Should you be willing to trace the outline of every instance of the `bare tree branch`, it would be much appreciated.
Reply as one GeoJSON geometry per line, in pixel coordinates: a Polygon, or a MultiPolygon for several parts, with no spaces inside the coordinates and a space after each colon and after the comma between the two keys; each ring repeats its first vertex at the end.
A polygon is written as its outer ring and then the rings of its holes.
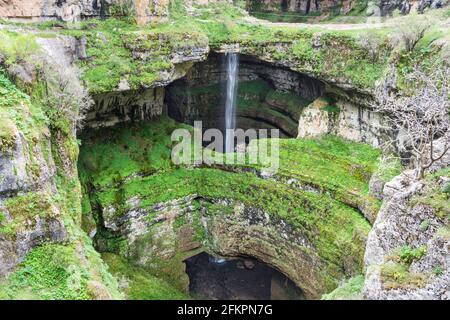
{"type": "Polygon", "coordinates": [[[381,86],[376,89],[376,101],[373,105],[374,110],[383,114],[387,117],[387,122],[400,134],[390,144],[397,146],[398,151],[412,153],[411,163],[418,171],[418,177],[423,178],[424,172],[436,162],[442,159],[450,149],[449,89],[450,69],[447,65],[442,65],[431,72],[426,73],[418,67],[406,77],[407,82],[414,90],[413,94],[405,96],[381,86]],[[443,140],[444,146],[441,150],[436,150],[435,139],[443,140]]]}

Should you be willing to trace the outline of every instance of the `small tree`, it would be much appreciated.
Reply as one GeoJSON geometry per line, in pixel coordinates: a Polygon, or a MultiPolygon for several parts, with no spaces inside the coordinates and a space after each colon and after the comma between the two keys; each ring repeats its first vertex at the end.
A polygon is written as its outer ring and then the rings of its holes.
{"type": "Polygon", "coordinates": [[[391,40],[391,45],[394,47],[401,45],[403,49],[409,52],[413,51],[419,42],[424,36],[428,29],[430,28],[431,24],[429,20],[425,18],[420,17],[419,19],[413,19],[408,20],[408,23],[399,24],[397,27],[397,32],[393,36],[391,40]]]}
{"type": "Polygon", "coordinates": [[[60,129],[72,131],[77,129],[81,129],[83,125],[83,121],[87,112],[93,104],[93,100],[90,96],[88,90],[80,83],[80,71],[75,67],[62,63],[58,63],[45,56],[39,56],[35,59],[42,59],[42,64],[40,68],[39,75],[45,87],[45,91],[41,98],[46,108],[46,113],[51,120],[52,124],[60,129]]]}
{"type": "Polygon", "coordinates": [[[409,152],[411,156],[411,165],[417,169],[418,178],[423,178],[426,169],[430,168],[434,163],[442,159],[450,149],[449,90],[450,67],[444,65],[426,74],[423,70],[417,68],[407,76],[407,82],[414,91],[411,95],[401,95],[397,92],[393,92],[380,86],[376,92],[376,101],[373,105],[374,110],[385,115],[388,122],[389,128],[399,133],[398,137],[392,139],[389,145],[395,145],[399,152],[409,152]],[[436,150],[435,145],[437,139],[442,139],[440,150],[436,150]]]}
{"type": "Polygon", "coordinates": [[[368,32],[365,33],[361,35],[360,35],[358,39],[361,46],[363,48],[366,50],[369,57],[373,65],[376,63],[379,58],[380,50],[380,46],[379,41],[375,35],[368,32]]]}

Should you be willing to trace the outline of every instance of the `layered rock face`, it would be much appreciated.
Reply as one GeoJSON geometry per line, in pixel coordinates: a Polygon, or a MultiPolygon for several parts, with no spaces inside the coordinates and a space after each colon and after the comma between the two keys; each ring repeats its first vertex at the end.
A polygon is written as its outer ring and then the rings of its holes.
{"type": "Polygon", "coordinates": [[[343,16],[358,6],[359,10],[367,8],[367,14],[377,16],[386,16],[392,14],[393,10],[398,10],[403,14],[408,14],[413,7],[420,13],[429,8],[441,8],[448,4],[448,0],[380,0],[370,1],[348,0],[326,0],[322,1],[312,0],[261,0],[255,1],[247,0],[247,10],[252,11],[283,12],[296,12],[304,14],[326,14],[333,10],[339,12],[343,16]]]}
{"type": "Polygon", "coordinates": [[[323,1],[311,0],[260,0],[256,1],[246,0],[247,8],[251,11],[269,11],[300,12],[305,14],[314,13],[325,13],[331,9],[337,7],[341,5],[348,6],[355,2],[351,0],[344,1],[336,0],[327,0],[323,1]]]}
{"type": "MultiPolygon", "coordinates": [[[[234,201],[223,200],[211,202],[193,195],[157,205],[144,210],[138,199],[129,199],[130,210],[121,218],[117,218],[111,208],[106,208],[103,212],[104,226],[115,233],[117,237],[126,237],[128,249],[124,254],[137,264],[158,272],[164,277],[171,275],[182,289],[187,290],[189,281],[184,271],[183,260],[204,250],[216,255],[232,257],[249,256],[264,262],[282,272],[304,291],[307,298],[314,299],[327,290],[323,279],[320,275],[320,270],[325,268],[325,262],[314,251],[314,246],[307,237],[284,221],[275,219],[262,210],[234,201]],[[208,210],[211,205],[222,210],[214,213],[208,210]],[[199,241],[198,233],[206,235],[203,241],[199,241]],[[181,227],[178,221],[183,221],[181,227]],[[198,209],[200,203],[200,217],[198,209]],[[172,270],[168,270],[169,265],[172,270]]],[[[337,269],[333,276],[340,277],[337,269]]],[[[102,245],[103,240],[99,238],[100,250],[102,245]]],[[[350,265],[347,272],[352,272],[350,265]]]]}
{"type": "Polygon", "coordinates": [[[420,13],[423,13],[425,9],[429,8],[434,9],[441,8],[448,5],[448,0],[379,0],[375,1],[369,1],[367,11],[368,15],[381,16],[387,16],[392,14],[394,10],[398,10],[402,14],[409,14],[413,9],[420,13]]]}
{"type": "MultiPolygon", "coordinates": [[[[19,263],[23,260],[27,253],[35,247],[45,243],[62,243],[68,240],[69,236],[64,223],[60,206],[50,199],[58,192],[55,180],[57,169],[53,152],[57,149],[61,157],[57,160],[63,162],[68,175],[73,175],[75,171],[74,166],[67,151],[52,140],[52,134],[48,127],[36,120],[31,114],[36,111],[32,103],[24,98],[21,102],[20,112],[26,113],[30,120],[26,126],[20,120],[20,116],[13,121],[7,118],[1,123],[7,127],[10,137],[3,142],[11,140],[12,144],[4,144],[0,150],[0,206],[3,219],[0,223],[0,227],[10,225],[10,232],[0,232],[0,276],[7,274],[19,263]],[[32,210],[26,210],[27,206],[38,209],[39,214],[34,215],[32,210]]],[[[75,47],[73,39],[61,38],[41,39],[41,44],[47,55],[45,61],[66,69],[69,73],[73,71],[71,63],[75,54],[75,47]]],[[[29,65],[20,69],[24,72],[14,73],[19,81],[27,81],[36,77],[34,66],[29,65]]]]}
{"type": "Polygon", "coordinates": [[[384,124],[384,120],[381,115],[348,100],[342,99],[338,99],[330,102],[329,100],[323,98],[319,98],[305,108],[301,114],[299,120],[298,138],[317,137],[324,134],[334,134],[352,141],[358,141],[367,143],[375,147],[379,147],[388,137],[394,135],[384,124]]]}
{"type": "MultiPolygon", "coordinates": [[[[239,80],[237,103],[237,127],[246,130],[252,128],[280,129],[282,136],[293,137],[297,135],[297,123],[301,110],[313,99],[323,94],[324,85],[319,81],[309,77],[286,69],[263,63],[249,56],[240,56],[239,69],[239,80]]],[[[225,56],[221,54],[211,54],[206,62],[195,65],[184,78],[169,86],[166,93],[169,115],[178,121],[190,124],[197,120],[203,121],[204,129],[213,128],[224,129],[226,72],[225,56]]]]}
{"type": "Polygon", "coordinates": [[[0,233],[0,276],[7,274],[21,261],[32,248],[44,243],[53,242],[64,242],[67,238],[67,232],[60,216],[59,208],[50,202],[50,196],[55,188],[54,177],[56,169],[51,152],[52,148],[48,132],[43,131],[41,135],[36,137],[35,142],[28,141],[15,125],[9,129],[13,130],[14,143],[8,151],[0,151],[0,201],[0,210],[3,219],[0,223],[0,227],[12,223],[15,219],[20,221],[17,226],[17,230],[11,234],[5,233],[0,233]],[[17,217],[27,205],[34,206],[36,202],[41,204],[41,215],[31,216],[24,220],[17,217]],[[41,199],[19,195],[29,192],[36,192],[41,199]]]}
{"type": "Polygon", "coordinates": [[[95,100],[95,106],[86,114],[86,126],[92,128],[112,126],[120,122],[129,121],[139,121],[152,119],[163,114],[164,104],[164,87],[145,89],[140,92],[134,91],[114,92],[97,96],[95,100]]]}
{"type": "Polygon", "coordinates": [[[383,195],[383,204],[368,238],[365,256],[365,262],[367,269],[363,296],[367,299],[392,299],[399,300],[422,299],[431,299],[446,300],[450,299],[450,242],[448,216],[450,209],[445,189],[449,187],[450,177],[448,171],[450,160],[450,154],[432,169],[435,173],[424,180],[417,180],[415,171],[409,170],[402,173],[384,186],[383,195]]]}
{"type": "Polygon", "coordinates": [[[98,17],[102,14],[106,14],[106,5],[112,1],[92,0],[27,0],[23,1],[11,0],[3,0],[0,3],[0,16],[9,18],[28,19],[36,20],[56,18],[65,21],[76,21],[83,17],[98,17]]]}

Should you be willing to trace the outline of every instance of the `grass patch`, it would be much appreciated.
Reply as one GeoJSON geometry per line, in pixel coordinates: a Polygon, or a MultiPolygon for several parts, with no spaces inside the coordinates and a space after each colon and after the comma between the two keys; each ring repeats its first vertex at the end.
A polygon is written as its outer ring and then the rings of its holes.
{"type": "Polygon", "coordinates": [[[358,275],[347,280],[337,288],[331,292],[322,296],[321,299],[324,300],[362,300],[362,292],[364,285],[364,275],[358,275]]]}
{"type": "Polygon", "coordinates": [[[24,261],[14,273],[9,276],[7,284],[0,284],[0,297],[11,299],[39,299],[48,300],[59,299],[82,300],[92,298],[87,289],[88,277],[85,270],[80,266],[80,261],[75,258],[76,255],[75,248],[71,246],[53,245],[48,244],[34,249],[28,254],[24,261]]]}
{"type": "Polygon", "coordinates": [[[118,279],[126,296],[126,299],[133,300],[180,300],[189,299],[188,295],[174,288],[160,278],[153,275],[148,271],[142,268],[130,264],[126,259],[114,254],[105,253],[101,255],[103,259],[109,267],[110,272],[118,279]]]}
{"type": "Polygon", "coordinates": [[[413,289],[420,288],[425,286],[427,280],[427,276],[423,273],[411,272],[409,271],[409,267],[406,265],[390,261],[382,265],[381,270],[381,280],[383,284],[383,288],[387,290],[396,289],[413,289]]]}
{"type": "Polygon", "coordinates": [[[172,121],[165,118],[150,122],[116,127],[114,131],[96,132],[92,140],[86,138],[81,149],[79,168],[83,183],[90,185],[93,191],[90,196],[95,203],[103,207],[114,206],[119,217],[126,209],[126,200],[137,196],[140,200],[140,206],[149,210],[149,218],[153,217],[150,208],[156,204],[196,194],[206,199],[227,199],[261,209],[278,219],[282,219],[294,227],[299,229],[314,243],[320,256],[329,263],[329,268],[342,268],[340,262],[349,252],[361,264],[363,251],[359,250],[370,227],[358,211],[342,203],[336,195],[353,194],[356,198],[366,193],[369,175],[376,167],[380,152],[362,144],[348,142],[335,137],[327,136],[319,140],[280,140],[280,175],[297,178],[302,182],[319,186],[322,192],[316,193],[295,188],[281,181],[264,180],[250,172],[246,172],[246,167],[225,167],[221,169],[202,167],[192,168],[172,165],[170,158],[170,132],[178,126],[172,121]]]}

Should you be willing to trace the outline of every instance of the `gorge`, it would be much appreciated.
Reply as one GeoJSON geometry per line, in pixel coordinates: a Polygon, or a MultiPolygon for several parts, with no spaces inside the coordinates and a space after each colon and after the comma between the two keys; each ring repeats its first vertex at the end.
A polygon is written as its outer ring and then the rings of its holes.
{"type": "MultiPolygon", "coordinates": [[[[414,178],[414,158],[400,159],[411,150],[399,150],[408,135],[391,125],[392,115],[378,111],[376,105],[380,88],[398,93],[399,100],[415,93],[409,77],[418,66],[436,75],[442,66],[448,73],[448,8],[427,10],[424,15],[395,17],[382,25],[280,24],[259,20],[227,1],[156,1],[137,12],[133,19],[119,15],[95,20],[84,5],[63,1],[54,14],[77,12],[73,6],[83,9],[78,24],[51,21],[32,23],[1,21],[0,30],[0,299],[247,299],[449,299],[449,156],[445,154],[428,168],[423,179],[414,178]],[[226,134],[224,153],[238,155],[230,129],[279,129],[281,138],[251,139],[245,149],[250,150],[262,142],[279,145],[279,171],[271,172],[261,163],[175,164],[170,157],[174,146],[171,134],[178,128],[194,133],[193,122],[202,121],[204,129],[216,128],[226,134]],[[412,48],[407,47],[404,24],[423,31],[412,48]]],[[[436,142],[431,153],[447,147],[436,142]]],[[[204,151],[203,145],[192,146],[204,151]]]]}

